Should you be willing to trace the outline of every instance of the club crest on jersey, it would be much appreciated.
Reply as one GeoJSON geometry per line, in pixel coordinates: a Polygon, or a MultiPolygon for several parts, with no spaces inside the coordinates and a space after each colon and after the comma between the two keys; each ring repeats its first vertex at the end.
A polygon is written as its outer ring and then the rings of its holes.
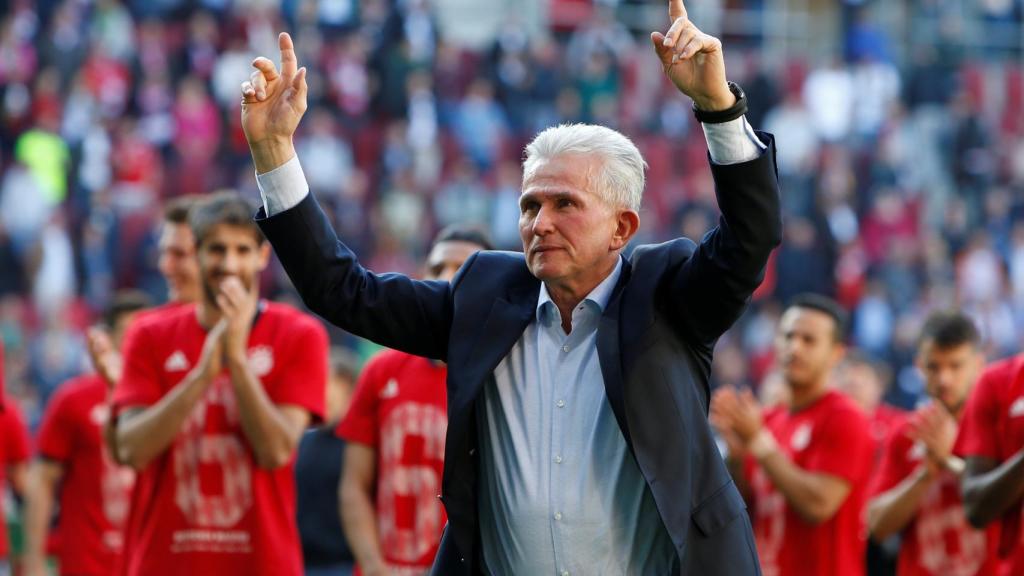
{"type": "Polygon", "coordinates": [[[1020,396],[1014,401],[1010,407],[1009,412],[1009,417],[1017,417],[1024,416],[1024,396],[1020,396]]]}
{"type": "Polygon", "coordinates": [[[94,424],[101,426],[107,421],[109,414],[109,406],[105,404],[96,404],[90,412],[89,417],[90,421],[94,424]]]}
{"type": "Polygon", "coordinates": [[[399,393],[399,388],[397,380],[394,378],[390,378],[387,382],[384,388],[379,392],[379,397],[383,399],[389,399],[397,397],[399,393]]]}
{"type": "Polygon", "coordinates": [[[270,373],[273,368],[274,364],[273,350],[268,346],[259,346],[248,350],[248,361],[249,367],[257,377],[263,377],[270,373]]]}
{"type": "Polygon", "coordinates": [[[907,452],[907,459],[911,461],[918,461],[923,459],[926,454],[926,448],[923,442],[916,441],[907,452]]]}
{"type": "Polygon", "coordinates": [[[807,447],[810,444],[812,431],[810,423],[804,423],[797,429],[791,438],[790,444],[792,449],[796,451],[801,451],[807,447]]]}
{"type": "Polygon", "coordinates": [[[186,371],[190,366],[188,360],[181,350],[175,350],[167,359],[164,365],[164,369],[169,372],[186,371]]]}

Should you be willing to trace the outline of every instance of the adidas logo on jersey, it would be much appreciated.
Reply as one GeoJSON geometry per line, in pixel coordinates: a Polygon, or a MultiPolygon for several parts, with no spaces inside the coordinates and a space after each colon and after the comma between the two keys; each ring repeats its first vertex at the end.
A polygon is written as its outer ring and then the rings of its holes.
{"type": "Polygon", "coordinates": [[[394,378],[390,378],[387,382],[384,388],[379,392],[379,397],[383,399],[389,399],[397,397],[399,393],[398,381],[394,378]]]}
{"type": "Polygon", "coordinates": [[[169,372],[184,371],[190,367],[187,359],[181,350],[175,350],[167,359],[164,365],[164,369],[169,372]]]}
{"type": "Polygon", "coordinates": [[[1009,417],[1017,417],[1024,416],[1024,395],[1016,399],[1012,404],[1009,410],[1009,417]]]}

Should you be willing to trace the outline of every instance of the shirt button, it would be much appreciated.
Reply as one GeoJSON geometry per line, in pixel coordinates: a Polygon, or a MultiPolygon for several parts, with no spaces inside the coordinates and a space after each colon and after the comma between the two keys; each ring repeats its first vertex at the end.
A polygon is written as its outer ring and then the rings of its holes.
{"type": "Polygon", "coordinates": [[[563,400],[558,400],[556,404],[558,406],[556,407],[563,408],[565,405],[565,401],[563,400]]]}
{"type": "Polygon", "coordinates": [[[554,457],[554,461],[557,465],[558,464],[562,463],[563,458],[559,455],[557,455],[554,457]]]}
{"type": "Polygon", "coordinates": [[[568,345],[564,345],[562,348],[562,351],[567,353],[568,351],[569,353],[569,347],[568,345]]]}
{"type": "Polygon", "coordinates": [[[559,512],[555,512],[553,516],[556,521],[557,521],[561,520],[562,516],[563,515],[559,512]]]}

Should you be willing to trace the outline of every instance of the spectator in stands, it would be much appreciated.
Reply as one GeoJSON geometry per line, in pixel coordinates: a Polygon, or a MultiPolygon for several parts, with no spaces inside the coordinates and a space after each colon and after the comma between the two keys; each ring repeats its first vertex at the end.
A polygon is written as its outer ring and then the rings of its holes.
{"type": "MultiPolygon", "coordinates": [[[[59,544],[57,556],[62,574],[102,575],[112,574],[119,565],[124,543],[123,528],[128,515],[130,493],[135,476],[133,470],[116,465],[104,444],[102,432],[109,416],[108,396],[112,385],[97,373],[89,373],[63,383],[49,402],[37,435],[37,456],[31,466],[25,515],[25,572],[27,576],[42,576],[48,573],[46,566],[46,551],[52,516],[58,509],[54,504],[59,503],[60,514],[56,529],[59,544]]],[[[119,349],[124,332],[136,313],[148,305],[147,297],[137,292],[122,292],[115,297],[104,319],[114,347],[119,349]]]]}
{"type": "MultiPolygon", "coordinates": [[[[441,484],[445,435],[447,424],[445,379],[447,374],[444,363],[390,350],[379,354],[369,361],[362,372],[350,410],[336,431],[347,443],[343,478],[340,487],[342,520],[363,576],[398,574],[410,576],[427,574],[434,560],[446,518],[444,510],[437,498],[441,484]]],[[[491,250],[490,240],[475,228],[454,226],[445,229],[439,234],[425,263],[425,279],[451,281],[466,259],[479,250],[491,250]]]]}
{"type": "Polygon", "coordinates": [[[751,502],[755,538],[764,574],[773,576],[858,575],[864,574],[865,541],[861,527],[861,517],[871,465],[873,447],[867,418],[853,401],[831,388],[832,372],[844,355],[845,312],[833,301],[820,296],[806,295],[796,298],[781,317],[777,339],[777,359],[790,393],[789,404],[764,411],[748,389],[741,392],[727,387],[716,390],[711,403],[711,421],[729,443],[729,465],[734,479],[751,502]]]}
{"type": "Polygon", "coordinates": [[[918,345],[917,367],[922,372],[931,402],[921,407],[895,428],[885,444],[882,462],[872,484],[872,497],[867,509],[869,536],[879,542],[895,534],[902,534],[897,571],[898,576],[934,576],[954,574],[996,575],[996,547],[998,530],[978,530],[968,524],[959,490],[959,483],[964,467],[963,461],[951,452],[969,393],[984,365],[980,334],[971,319],[959,312],[939,312],[930,316],[922,330],[918,345]]]}

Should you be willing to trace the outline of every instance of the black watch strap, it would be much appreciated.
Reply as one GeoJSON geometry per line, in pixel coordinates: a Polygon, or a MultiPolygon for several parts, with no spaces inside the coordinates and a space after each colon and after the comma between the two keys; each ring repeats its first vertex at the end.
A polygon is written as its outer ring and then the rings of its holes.
{"type": "Polygon", "coordinates": [[[707,124],[715,124],[728,122],[736,119],[742,116],[746,113],[748,108],[746,96],[740,86],[730,80],[727,84],[729,89],[736,98],[736,102],[729,108],[718,111],[705,111],[698,108],[695,102],[692,107],[694,115],[699,122],[707,124]]]}

